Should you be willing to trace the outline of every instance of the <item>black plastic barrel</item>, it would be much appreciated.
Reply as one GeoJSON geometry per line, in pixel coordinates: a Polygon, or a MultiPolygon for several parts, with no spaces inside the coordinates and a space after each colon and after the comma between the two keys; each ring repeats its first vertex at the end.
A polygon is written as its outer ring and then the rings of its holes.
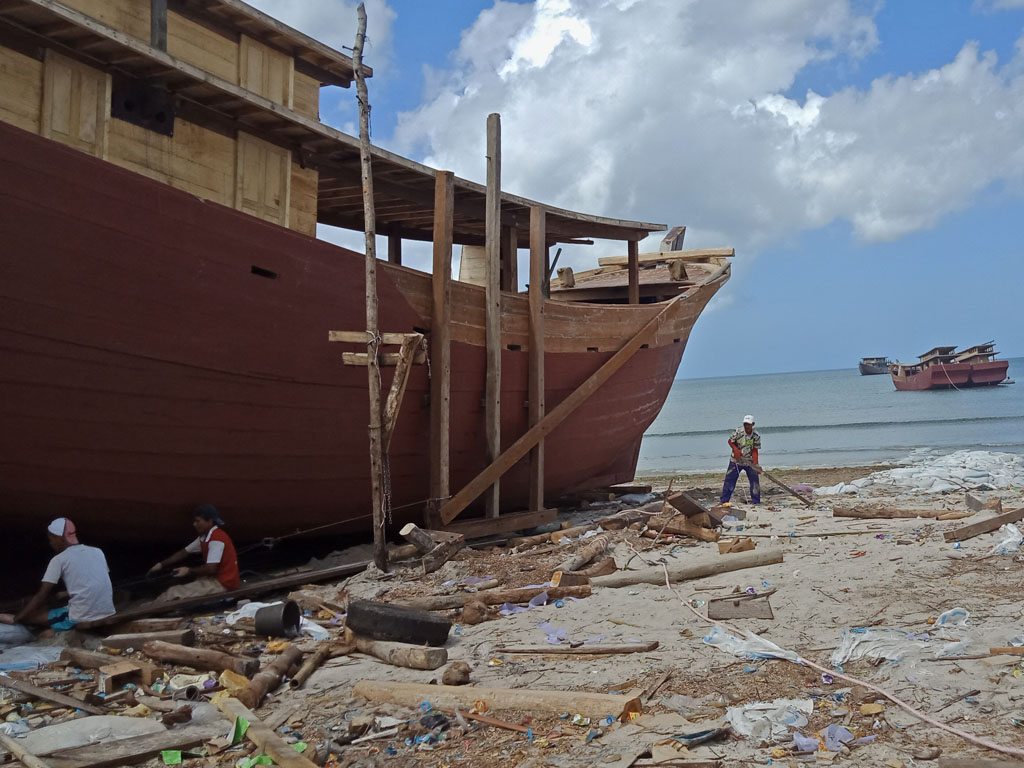
{"type": "Polygon", "coordinates": [[[301,614],[298,604],[291,599],[258,609],[254,617],[254,626],[257,634],[269,637],[294,637],[299,634],[301,614]]]}

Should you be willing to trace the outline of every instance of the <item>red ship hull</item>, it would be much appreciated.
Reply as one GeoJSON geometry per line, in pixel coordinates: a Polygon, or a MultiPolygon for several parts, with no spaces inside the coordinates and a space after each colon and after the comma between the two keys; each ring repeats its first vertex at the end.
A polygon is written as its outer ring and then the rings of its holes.
{"type": "Polygon", "coordinates": [[[937,364],[929,366],[918,373],[902,377],[892,373],[893,383],[897,390],[906,391],[920,391],[942,389],[959,389],[983,386],[993,386],[1007,379],[1008,361],[992,361],[994,362],[977,364],[961,363],[937,364]]]}
{"type": "MultiPolygon", "coordinates": [[[[327,533],[369,529],[369,502],[366,368],[342,365],[340,345],[326,342],[328,331],[365,328],[363,255],[261,221],[0,123],[0,341],[4,362],[0,376],[0,510],[7,535],[26,530],[39,535],[46,519],[68,514],[89,542],[181,540],[192,504],[207,502],[220,506],[236,539],[255,539],[343,521],[327,533]]],[[[643,432],[656,417],[673,381],[690,329],[703,307],[729,275],[724,275],[675,303],[655,341],[633,358],[546,439],[546,487],[549,495],[632,479],[643,432]]],[[[546,302],[546,399],[549,410],[576,388],[665,305],[593,306],[546,302]]],[[[485,466],[483,291],[453,282],[451,430],[452,490],[460,488],[485,466]]],[[[390,474],[395,521],[420,518],[429,492],[429,379],[426,365],[414,366],[391,445],[390,474]]],[[[503,444],[509,445],[527,429],[527,299],[503,295],[502,419],[503,444]]],[[[382,332],[427,331],[429,341],[431,276],[382,262],[377,269],[382,332]]],[[[528,468],[524,460],[501,480],[503,507],[521,510],[527,502],[528,468]]],[[[385,392],[394,369],[383,369],[385,392]]]]}

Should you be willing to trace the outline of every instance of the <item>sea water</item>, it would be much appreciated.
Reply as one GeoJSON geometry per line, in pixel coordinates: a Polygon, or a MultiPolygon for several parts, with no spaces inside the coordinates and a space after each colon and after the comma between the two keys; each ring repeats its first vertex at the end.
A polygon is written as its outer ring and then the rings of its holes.
{"type": "MultiPolygon", "coordinates": [[[[988,450],[1024,454],[1024,382],[973,389],[902,392],[895,390],[889,375],[862,376],[854,369],[676,380],[661,412],[643,438],[637,473],[723,471],[731,454],[726,440],[747,413],[754,415],[762,440],[760,460],[766,467],[806,467],[854,466],[900,462],[929,449],[945,453],[961,449],[988,450]]],[[[1009,359],[1009,379],[1024,375],[1024,358],[1009,359]]]]}

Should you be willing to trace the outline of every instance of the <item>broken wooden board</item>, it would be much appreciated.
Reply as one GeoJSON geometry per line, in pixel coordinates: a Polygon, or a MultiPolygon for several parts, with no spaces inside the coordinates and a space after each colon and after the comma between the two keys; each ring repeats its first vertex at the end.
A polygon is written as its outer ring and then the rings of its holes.
{"type": "Polygon", "coordinates": [[[387,702],[415,708],[423,701],[430,701],[434,708],[449,708],[470,709],[479,701],[484,701],[488,711],[513,710],[540,713],[560,714],[570,712],[596,719],[612,716],[623,721],[629,720],[630,714],[642,712],[642,705],[638,697],[630,699],[620,695],[572,691],[499,688],[466,685],[462,686],[435,685],[377,680],[360,680],[352,687],[352,696],[376,702],[387,702]]]}
{"type": "Polygon", "coordinates": [[[998,530],[1002,525],[1021,521],[1024,517],[1024,507],[1023,507],[950,531],[943,534],[945,542],[964,541],[978,535],[998,530]]]}
{"type": "Polygon", "coordinates": [[[158,640],[186,646],[195,646],[195,632],[190,629],[172,629],[166,630],[111,635],[103,639],[102,645],[108,648],[123,649],[141,649],[144,643],[151,640],[158,640]]]}
{"type": "Polygon", "coordinates": [[[768,599],[775,590],[753,595],[745,593],[709,599],[707,605],[708,618],[712,620],[725,620],[747,618],[773,620],[774,616],[768,599]]]}
{"type": "Polygon", "coordinates": [[[743,538],[728,539],[717,542],[720,555],[737,553],[754,550],[756,546],[752,538],[748,537],[741,537],[743,538]]]}
{"type": "Polygon", "coordinates": [[[0,676],[0,688],[9,688],[38,699],[62,706],[83,711],[91,714],[100,715],[107,714],[105,710],[81,700],[44,688],[39,687],[27,682],[6,676],[0,676]]]}
{"type": "Polygon", "coordinates": [[[654,518],[648,522],[648,529],[656,534],[660,532],[674,535],[685,536],[707,542],[716,542],[719,538],[719,532],[711,529],[704,528],[692,523],[688,519],[679,517],[674,519],[654,518]]]}
{"type": "Polygon", "coordinates": [[[709,510],[686,492],[684,491],[677,491],[665,498],[667,503],[687,517],[691,517],[702,514],[708,514],[709,510]]]}
{"type": "Polygon", "coordinates": [[[43,754],[45,761],[50,768],[107,768],[111,766],[135,764],[158,756],[163,750],[184,750],[201,745],[225,732],[226,727],[199,726],[191,725],[169,731],[62,749],[43,754]]]}
{"type": "Polygon", "coordinates": [[[226,695],[217,694],[213,697],[212,702],[232,723],[240,717],[250,722],[245,737],[256,745],[273,760],[275,764],[281,768],[317,768],[316,764],[296,751],[272,730],[262,723],[256,715],[238,700],[226,695]]]}
{"type": "Polygon", "coordinates": [[[864,519],[893,519],[916,518],[936,518],[951,511],[950,510],[912,509],[892,509],[857,507],[850,509],[833,508],[832,517],[838,517],[864,519]]]}
{"type": "Polygon", "coordinates": [[[99,686],[104,694],[112,694],[129,682],[137,684],[142,683],[143,669],[137,664],[128,660],[124,660],[105,665],[99,668],[99,686]]]}
{"type": "MultiPolygon", "coordinates": [[[[70,662],[83,669],[97,669],[116,662],[123,657],[79,648],[64,648],[61,652],[61,660],[70,662]]],[[[131,660],[140,670],[142,682],[148,686],[156,679],[164,675],[164,669],[160,666],[147,661],[131,660]]]]}
{"type": "Polygon", "coordinates": [[[557,513],[557,509],[546,509],[536,511],[517,513],[504,513],[495,518],[485,518],[464,520],[457,523],[452,523],[439,527],[445,531],[463,534],[467,540],[484,537],[499,533],[505,533],[527,529],[547,524],[555,520],[557,513]]]}

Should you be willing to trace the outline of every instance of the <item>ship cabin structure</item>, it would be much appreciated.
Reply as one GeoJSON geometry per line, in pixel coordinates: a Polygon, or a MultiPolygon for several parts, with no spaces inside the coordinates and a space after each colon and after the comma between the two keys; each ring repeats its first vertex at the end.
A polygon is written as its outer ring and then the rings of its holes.
{"type": "Polygon", "coordinates": [[[955,363],[961,363],[977,364],[993,362],[998,352],[994,350],[995,342],[991,341],[986,343],[973,346],[965,349],[957,353],[955,357],[955,363]]]}

